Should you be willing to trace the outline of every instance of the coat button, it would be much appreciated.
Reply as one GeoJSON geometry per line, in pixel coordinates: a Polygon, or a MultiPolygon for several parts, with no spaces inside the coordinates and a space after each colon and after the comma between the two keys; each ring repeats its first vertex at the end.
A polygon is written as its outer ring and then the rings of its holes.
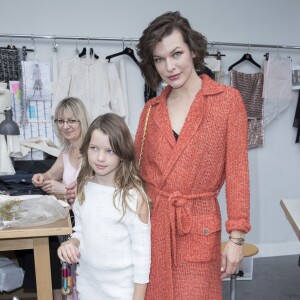
{"type": "Polygon", "coordinates": [[[209,233],[209,229],[207,228],[203,228],[203,233],[204,235],[208,235],[209,233]]]}

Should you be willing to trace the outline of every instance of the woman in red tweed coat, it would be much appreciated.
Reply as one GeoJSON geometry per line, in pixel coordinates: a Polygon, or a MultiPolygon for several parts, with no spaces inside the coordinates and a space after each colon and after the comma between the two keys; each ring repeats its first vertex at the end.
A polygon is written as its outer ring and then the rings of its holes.
{"type": "Polygon", "coordinates": [[[242,258],[242,247],[244,235],[250,230],[249,217],[249,188],[247,142],[247,115],[238,90],[215,82],[206,75],[197,76],[196,69],[203,69],[207,43],[205,37],[191,29],[188,20],[182,17],[179,12],[169,12],[157,18],[145,29],[137,47],[141,62],[141,69],[148,84],[155,90],[163,79],[168,85],[161,95],[147,102],[141,116],[135,142],[137,157],[141,152],[140,173],[145,182],[148,194],[153,202],[152,221],[152,257],[150,281],[145,298],[151,300],[191,300],[222,299],[221,278],[235,273],[242,258]],[[226,182],[227,219],[226,229],[230,236],[222,255],[220,254],[221,218],[217,196],[225,180],[226,182]],[[146,134],[143,140],[146,123],[146,134]]]}

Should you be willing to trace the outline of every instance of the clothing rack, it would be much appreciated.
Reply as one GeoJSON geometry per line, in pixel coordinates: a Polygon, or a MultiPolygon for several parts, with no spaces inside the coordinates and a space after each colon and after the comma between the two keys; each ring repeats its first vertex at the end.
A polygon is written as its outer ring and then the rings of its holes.
{"type": "MultiPolygon", "coordinates": [[[[12,43],[12,38],[21,38],[25,39],[28,38],[33,40],[36,39],[60,40],[72,40],[101,41],[110,41],[115,42],[113,41],[124,42],[138,42],[139,38],[117,37],[100,37],[78,36],[71,36],[49,35],[44,35],[22,34],[0,34],[0,38],[5,37],[10,38],[12,43]]],[[[221,46],[235,47],[239,47],[258,48],[269,48],[282,49],[299,50],[300,46],[283,45],[261,44],[243,43],[221,42],[211,41],[213,42],[208,42],[208,45],[220,47],[221,46]]]]}

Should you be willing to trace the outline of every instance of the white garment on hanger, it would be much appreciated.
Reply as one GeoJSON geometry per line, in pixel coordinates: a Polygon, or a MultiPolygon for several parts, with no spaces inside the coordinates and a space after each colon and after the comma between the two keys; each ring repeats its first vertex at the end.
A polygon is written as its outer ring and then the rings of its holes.
{"type": "Polygon", "coordinates": [[[282,111],[289,107],[291,103],[292,97],[292,62],[290,58],[270,55],[268,61],[264,61],[264,85],[263,89],[264,107],[264,124],[265,126],[278,116],[282,111]]]}
{"type": "Polygon", "coordinates": [[[91,121],[100,115],[109,112],[113,112],[123,117],[126,117],[126,106],[121,83],[120,78],[115,65],[104,59],[96,59],[92,58],[88,61],[84,58],[80,58],[77,56],[63,62],[60,67],[58,79],[54,96],[53,109],[53,113],[59,101],[68,96],[77,97],[82,100],[90,114],[91,121]]]}
{"type": "Polygon", "coordinates": [[[15,173],[15,171],[9,155],[6,142],[5,137],[4,135],[0,135],[0,154],[1,152],[0,159],[0,175],[14,175],[15,173]]]}
{"type": "MultiPolygon", "coordinates": [[[[15,171],[9,155],[9,152],[6,140],[4,135],[0,135],[0,175],[11,175],[15,174],[15,171]]],[[[1,82],[0,87],[0,123],[5,119],[4,111],[6,107],[11,107],[12,105],[12,99],[13,97],[11,91],[7,89],[7,83],[3,82],[1,82]]],[[[9,142],[9,136],[7,136],[8,140],[9,142]]]]}
{"type": "Polygon", "coordinates": [[[205,57],[204,60],[205,63],[208,68],[213,72],[220,72],[221,70],[221,60],[216,58],[217,57],[205,57]]]}
{"type": "Polygon", "coordinates": [[[126,114],[125,115],[125,120],[128,126],[129,124],[129,111],[128,102],[127,87],[127,83],[125,66],[125,62],[123,58],[122,58],[117,62],[115,64],[118,69],[121,85],[122,90],[123,94],[125,110],[126,114]]]}
{"type": "Polygon", "coordinates": [[[8,153],[10,157],[21,158],[25,156],[29,153],[29,148],[22,146],[20,142],[20,136],[7,136],[7,145],[8,153]]]}

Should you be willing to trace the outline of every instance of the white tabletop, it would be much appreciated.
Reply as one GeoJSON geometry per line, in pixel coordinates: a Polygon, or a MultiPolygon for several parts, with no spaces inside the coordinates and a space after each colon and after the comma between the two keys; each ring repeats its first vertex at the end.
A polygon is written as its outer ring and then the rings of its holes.
{"type": "Polygon", "coordinates": [[[280,203],[285,213],[287,218],[294,230],[300,241],[300,199],[282,199],[280,203]]]}

